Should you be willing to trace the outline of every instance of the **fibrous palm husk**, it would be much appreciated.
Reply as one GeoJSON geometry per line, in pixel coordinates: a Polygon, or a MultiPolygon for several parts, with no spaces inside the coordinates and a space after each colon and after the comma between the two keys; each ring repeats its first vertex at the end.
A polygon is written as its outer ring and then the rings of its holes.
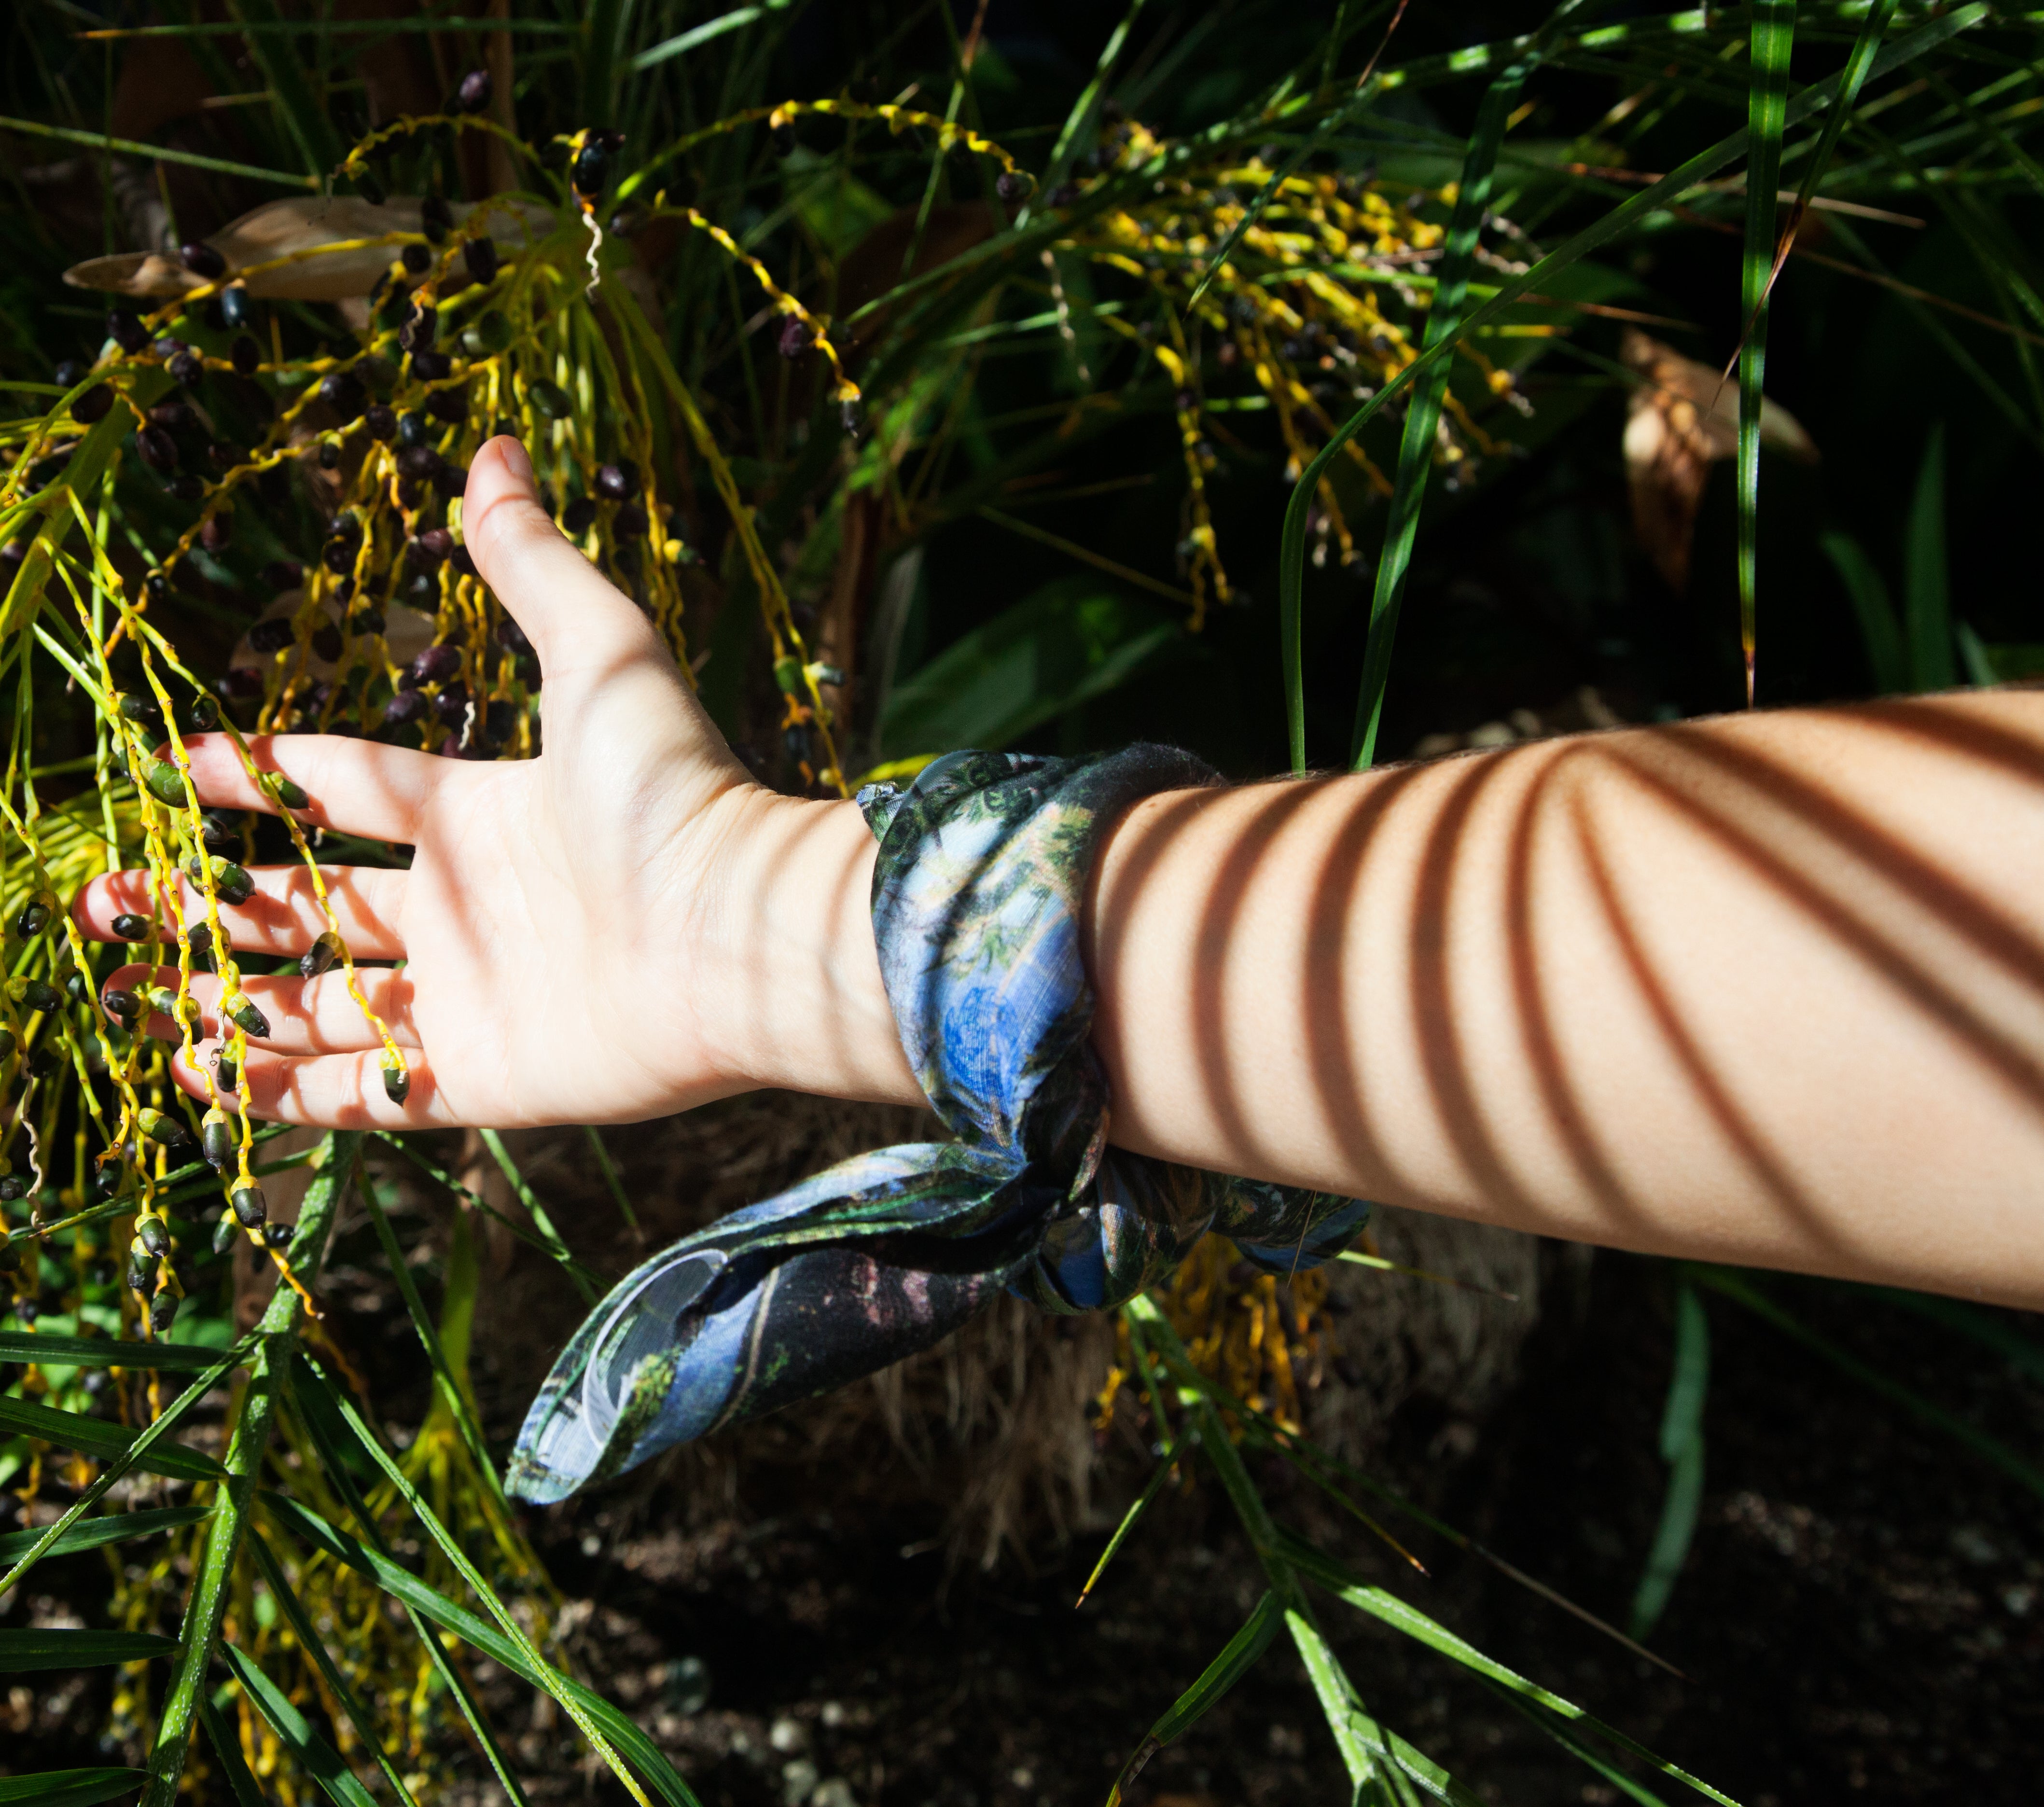
{"type": "MultiPolygon", "coordinates": [[[[203,241],[221,253],[229,272],[249,271],[241,280],[251,294],[259,298],[332,302],[361,297],[389,270],[393,259],[391,235],[422,233],[421,201],[415,197],[393,197],[377,205],[353,195],[294,197],[265,204],[232,221],[203,241]]],[[[169,299],[203,286],[206,280],[191,272],[174,253],[126,252],[85,260],[65,271],[67,284],[152,300],[169,299]]],[[[491,211],[490,234],[504,250],[537,240],[557,224],[557,215],[539,205],[499,198],[482,204],[451,203],[449,211],[457,225],[483,204],[491,211]]]]}
{"type": "MultiPolygon", "coordinates": [[[[1642,379],[1631,390],[1623,445],[1634,521],[1641,544],[1671,587],[1681,593],[1687,586],[1694,529],[1712,463],[1733,456],[1738,446],[1738,387],[1719,371],[1687,357],[1636,329],[1628,329],[1620,343],[1621,359],[1642,379]]],[[[1818,461],[1820,453],[1806,431],[1785,408],[1764,400],[1758,435],[1762,445],[1808,463],[1818,461]]]]}

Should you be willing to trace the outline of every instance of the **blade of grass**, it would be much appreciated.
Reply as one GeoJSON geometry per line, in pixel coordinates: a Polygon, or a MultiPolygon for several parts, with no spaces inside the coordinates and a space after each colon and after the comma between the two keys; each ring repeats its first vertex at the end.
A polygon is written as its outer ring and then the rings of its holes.
{"type": "Polygon", "coordinates": [[[411,1792],[382,1747],[375,1727],[313,1628],[308,1615],[259,1532],[252,1526],[247,1532],[248,1544],[278,1607],[287,1621],[302,1651],[313,1659],[334,1699],[339,1701],[358,1738],[369,1748],[394,1794],[409,1807],[417,1807],[411,1792]]]}
{"type": "Polygon", "coordinates": [[[1850,117],[1896,6],[1896,0],[1873,0],[1846,62],[1838,103],[1830,109],[1781,233],[1761,299],[1765,304],[1792,249],[1799,229],[1815,196],[1816,187],[1828,169],[1841,136],[1850,117]]]}
{"type": "Polygon", "coordinates": [[[1922,459],[1905,535],[1904,622],[1912,690],[1921,691],[1950,689],[1956,680],[1950,615],[1945,528],[1945,434],[1942,421],[1931,428],[1922,459]]]}
{"type": "Polygon", "coordinates": [[[613,1159],[595,1126],[584,1125],[584,1132],[602,1175],[622,1217],[635,1234],[640,1232],[640,1226],[613,1159]]]}
{"type": "MultiPolygon", "coordinates": [[[[1749,83],[1747,204],[1742,271],[1741,315],[1746,325],[1738,356],[1739,390],[1736,456],[1738,523],[1737,567],[1746,705],[1754,706],[1756,678],[1757,573],[1759,455],[1769,290],[1773,276],[1781,142],[1786,121],[1788,79],[1796,25],[1796,0],[1752,0],[1749,83]]],[[[1835,112],[1843,112],[1843,82],[1835,112]]]]}
{"type": "MultiPolygon", "coordinates": [[[[1054,144],[1051,156],[1037,193],[1047,200],[1049,194],[1062,185],[1081,148],[1083,135],[1093,122],[1107,83],[1145,0],[1130,0],[1129,6],[1101,50],[1093,77],[1074,103],[1054,144]]],[[[1028,225],[1037,195],[1032,194],[1016,214],[1017,229],[1028,225]]]]}
{"type": "MultiPolygon", "coordinates": [[[[0,1432],[13,1432],[38,1439],[98,1460],[126,1455],[140,1434],[102,1420],[55,1409],[11,1397],[0,1396],[0,1432]]],[[[178,1443],[164,1443],[151,1448],[136,1463],[146,1471],[189,1481],[217,1478],[224,1471],[212,1455],[178,1443]]]]}
{"type": "MultiPolygon", "coordinates": [[[[276,98],[277,108],[312,177],[323,179],[341,160],[344,148],[310,85],[305,67],[288,38],[260,29],[245,37],[249,56],[276,98]]],[[[273,27],[284,23],[273,0],[229,0],[229,10],[242,24],[273,27]]]]}
{"type": "MultiPolygon", "coordinates": [[[[436,1670],[458,1703],[474,1737],[492,1767],[511,1807],[528,1807],[525,1796],[478,1702],[438,1638],[429,1632],[424,1617],[413,1603],[401,1597],[399,1604],[436,1670]]],[[[321,1455],[325,1479],[342,1499],[382,1560],[396,1573],[405,1573],[390,1560],[390,1550],[379,1525],[355,1484],[348,1461],[325,1435],[318,1421],[300,1408],[301,1421],[321,1455]]],[[[265,1509],[288,1530],[301,1531],[300,1523],[282,1509],[295,1506],[281,1496],[267,1493],[261,1496],[265,1509]]],[[[287,1377],[287,1386],[294,1389],[299,1365],[295,1363],[287,1377]]],[[[327,1544],[313,1537],[314,1547],[334,1553],[327,1544]]],[[[302,1509],[295,1509],[307,1520],[313,1516],[302,1509]]]]}
{"type": "MultiPolygon", "coordinates": [[[[1192,1428],[1218,1477],[1259,1560],[1313,1681],[1316,1694],[1355,1790],[1380,1787],[1385,1781],[1377,1761],[1356,1734],[1350,1718],[1361,1705],[1339,1663],[1318,1639],[1310,1608],[1297,1578],[1282,1554],[1278,1532],[1208,1393],[1203,1386],[1181,1387],[1180,1404],[1189,1410],[1192,1428]]],[[[1174,1371],[1191,1367],[1181,1341],[1160,1308],[1147,1294],[1139,1294],[1124,1309],[1174,1371]]]]}
{"type": "MultiPolygon", "coordinates": [[[[1349,752],[1351,768],[1362,770],[1373,763],[1393,640],[1422,506],[1437,445],[1439,421],[1451,367],[1445,356],[1430,367],[1408,400],[1397,474],[1373,589],[1365,658],[1349,752]]],[[[1524,84],[1584,0],[1564,0],[1538,31],[1531,44],[1491,83],[1481,104],[1459,173],[1456,198],[1425,329],[1424,345],[1429,348],[1452,342],[1467,302],[1467,285],[1489,206],[1499,147],[1524,84]]],[[[1292,755],[1295,770],[1304,769],[1303,710],[1293,723],[1292,755]]],[[[1293,635],[1284,648],[1288,673],[1304,656],[1296,642],[1297,621],[1287,618],[1293,635]]]]}
{"type": "Polygon", "coordinates": [[[1628,1631],[1636,1640],[1646,1638],[1664,1611],[1690,1547],[1699,1516],[1704,1475],[1704,1448],[1702,1417],[1708,1387],[1709,1338],[1708,1316],[1692,1282],[1680,1279],[1676,1288],[1676,1329],[1671,1378],[1660,1432],[1660,1452],[1669,1471],[1667,1489],[1653,1543],[1632,1603],[1628,1631]]]}
{"type": "Polygon", "coordinates": [[[1945,1433],[2041,1498],[2044,1498],[2044,1473],[1993,1438],[1869,1365],[1807,1325],[1735,1271],[1699,1266],[1690,1270],[1697,1282],[1735,1301],[1851,1378],[1933,1428],[1945,1433]]]}
{"type": "MultiPolygon", "coordinates": [[[[182,1651],[163,1697],[142,1807],[175,1807],[211,1653],[218,1640],[251,1494],[264,1459],[274,1421],[280,1368],[288,1362],[302,1308],[297,1290],[280,1284],[257,1326],[258,1345],[225,1464],[229,1474],[215,1501],[181,1627],[182,1651]]],[[[308,1282],[318,1269],[330,1230],[358,1157],[362,1132],[332,1132],[326,1159],[307,1189],[286,1257],[294,1272],[308,1282]]]]}
{"type": "MultiPolygon", "coordinates": [[[[1294,770],[1304,770],[1303,671],[1299,640],[1308,516],[1320,477],[1343,446],[1393,401],[1402,396],[1450,353],[1457,339],[1444,339],[1423,352],[1346,421],[1309,463],[1292,490],[1281,540],[1280,599],[1285,696],[1294,770]]],[[[1563,243],[1520,275],[1502,284],[1491,300],[1464,320],[1458,339],[1489,325],[1527,292],[1546,292],[1558,273],[1616,238],[1746,152],[1750,139],[1743,129],[1692,156],[1563,243]]],[[[1867,79],[1874,79],[1919,57],[1992,17],[1988,6],[1976,0],[1896,40],[1878,55],[1867,79]]],[[[1831,104],[1840,90],[1840,76],[1812,85],[1787,103],[1786,118],[1794,124],[1831,104]]]]}
{"type": "Polygon", "coordinates": [[[1854,538],[1841,532],[1827,532],[1819,536],[1819,547],[1837,573],[1853,604],[1877,694],[1901,694],[1908,689],[1908,663],[1900,629],[1885,583],[1865,550],[1854,538]]]}
{"type": "Polygon", "coordinates": [[[1108,1797],[1108,1807],[1119,1807],[1124,1793],[1155,1754],[1180,1736],[1207,1713],[1259,1659],[1271,1642],[1282,1621],[1282,1613],[1274,1594],[1266,1590],[1247,1620],[1198,1677],[1155,1724],[1121,1769],[1108,1797]]]}
{"type": "Polygon", "coordinates": [[[94,150],[205,170],[212,173],[316,191],[320,185],[317,179],[159,145],[143,143],[99,133],[10,117],[0,117],[0,130],[81,145],[94,150]]]}
{"type": "MultiPolygon", "coordinates": [[[[523,1646],[393,1561],[334,1527],[299,1502],[281,1495],[267,1494],[263,1502],[273,1517],[294,1535],[370,1578],[405,1605],[471,1645],[535,1687],[547,1688],[543,1667],[528,1659],[523,1646]]],[[[564,1686],[643,1769],[671,1807],[701,1807],[695,1796],[647,1736],[615,1706],[571,1680],[564,1686]]]]}
{"type": "Polygon", "coordinates": [[[1965,1336],[2000,1354],[2027,1378],[2044,1383],[2044,1348],[1996,1315],[1957,1299],[1892,1288],[1873,1286],[1854,1289],[1934,1321],[1965,1336]]]}
{"type": "Polygon", "coordinates": [[[1668,1807],[1662,1798],[1635,1781],[1578,1740],[1531,1704],[1493,1684],[1486,1683],[1514,1709],[1565,1750],[1604,1778],[1610,1784],[1642,1807],[1668,1807]]]}
{"type": "Polygon", "coordinates": [[[1433,1619],[1385,1590],[1367,1583],[1294,1534],[1279,1532],[1287,1555],[1301,1574],[1326,1588],[1347,1605],[1370,1614],[1486,1680],[1581,1726],[1723,1807],[1737,1807],[1729,1797],[1584,1709],[1492,1659],[1433,1619]]]}
{"type": "Polygon", "coordinates": [[[12,1807],[17,1803],[34,1807],[93,1807],[133,1791],[143,1778],[144,1771],[101,1767],[0,1777],[0,1803],[12,1807]]]}
{"type": "Polygon", "coordinates": [[[544,1689],[558,1703],[641,1807],[651,1807],[642,1787],[586,1709],[577,1700],[566,1678],[547,1663],[455,1539],[360,1418],[350,1399],[330,1383],[317,1363],[305,1357],[306,1367],[327,1385],[334,1405],[367,1454],[377,1463],[419,1523],[528,1660],[544,1689]]]}
{"type": "Polygon", "coordinates": [[[507,1229],[519,1240],[545,1254],[569,1270],[579,1290],[597,1285],[598,1278],[568,1255],[557,1242],[548,1242],[528,1225],[517,1222],[489,1203],[409,1144],[406,1139],[383,1132],[373,1132],[376,1138],[397,1151],[429,1178],[507,1229]]]}
{"type": "Polygon", "coordinates": [[[417,1285],[371,1178],[364,1169],[360,1176],[360,1194],[415,1331],[426,1355],[440,1395],[446,1405],[480,1477],[507,1517],[509,1509],[467,1393],[451,1370],[437,1331],[418,1293],[417,1285]]]}
{"type": "Polygon", "coordinates": [[[248,1767],[237,1737],[224,1720],[209,1695],[201,1699],[199,1713],[200,1722],[236,1807],[267,1807],[264,1799],[248,1767]]]}
{"type": "Polygon", "coordinates": [[[484,1128],[477,1132],[531,1217],[535,1228],[581,1293],[586,1303],[594,1304],[599,1292],[559,1234],[543,1204],[524,1179],[496,1130],[484,1128]]]}
{"type": "Polygon", "coordinates": [[[244,1360],[245,1351],[253,1347],[257,1339],[252,1334],[172,1401],[155,1421],[139,1432],[125,1453],[108,1462],[97,1477],[56,1521],[36,1534],[34,1544],[0,1578],[0,1595],[3,1595],[25,1574],[52,1551],[94,1505],[156,1445],[194,1405],[244,1360]]]}
{"type": "Polygon", "coordinates": [[[129,1369],[198,1371],[217,1363],[221,1351],[197,1344],[117,1340],[110,1337],[80,1337],[36,1332],[0,1332],[0,1361],[98,1368],[117,1367],[129,1369]]]}
{"type": "Polygon", "coordinates": [[[378,1807],[375,1800],[338,1755],[253,1659],[236,1646],[224,1642],[218,1647],[248,1700],[298,1763],[338,1807],[378,1807]]]}
{"type": "Polygon", "coordinates": [[[96,1667],[146,1660],[175,1653],[180,1648],[178,1640],[154,1634],[126,1631],[26,1628],[0,1630],[0,1673],[13,1674],[42,1670],[96,1667]]]}
{"type": "MultiPolygon", "coordinates": [[[[60,1556],[157,1534],[199,1522],[210,1514],[210,1506],[190,1505],[111,1513],[85,1521],[62,1534],[42,1553],[45,1556],[60,1556]]],[[[0,1536],[0,1563],[9,1562],[34,1549],[45,1534],[38,1528],[0,1536]]]]}
{"type": "Polygon", "coordinates": [[[1177,1464],[1178,1452],[1175,1444],[1158,1460],[1147,1484],[1120,1520],[1085,1582],[1074,1604],[1074,1611],[1082,1606],[1136,1522],[1147,1509],[1177,1464]]]}
{"type": "Polygon", "coordinates": [[[763,0],[758,4],[740,7],[669,37],[624,60],[620,71],[626,75],[640,73],[772,13],[789,10],[794,0],[763,0]]]}
{"type": "Polygon", "coordinates": [[[1411,1746],[1385,1730],[1364,1707],[1350,1677],[1316,1624],[1303,1609],[1287,1608],[1284,1617],[1325,1717],[1333,1732],[1359,1797],[1408,1807],[1414,1799],[1408,1778],[1452,1807],[1484,1807],[1480,1798],[1447,1776],[1411,1746]]]}

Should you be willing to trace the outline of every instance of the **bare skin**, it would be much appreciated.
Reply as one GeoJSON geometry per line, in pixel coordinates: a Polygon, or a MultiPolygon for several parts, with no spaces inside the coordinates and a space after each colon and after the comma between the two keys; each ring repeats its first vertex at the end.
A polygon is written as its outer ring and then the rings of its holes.
{"type": "MultiPolygon", "coordinates": [[[[1116,825],[1097,872],[1087,936],[1118,1144],[1192,1163],[1639,1250],[1879,1280],[2031,1306],[2044,1297],[2044,698],[1975,692],[1831,710],[1789,711],[1570,738],[1418,767],[1152,798],[1116,825]]],[[[405,963],[363,975],[415,1071],[404,1106],[383,1096],[374,1041],[335,975],[247,984],[276,1032],[247,1068],[259,1116],[328,1126],[641,1121],[759,1086],[910,1103],[920,1097],[894,1037],[866,915],[874,845],[855,809],[780,798],[750,782],[642,617],[552,528],[515,441],[496,440],[472,466],[464,536],[486,580],[533,641],[544,673],[543,756],[528,763],[473,764],[342,738],[290,737],[261,750],[314,799],[307,821],[416,847],[410,871],[330,874],[356,955],[405,963]]],[[[259,871],[257,898],[223,917],[243,952],[299,953],[320,928],[300,872],[259,871]]],[[[194,741],[194,775],[209,804],[262,808],[226,744],[194,741]]],[[[84,932],[109,940],[117,913],[148,904],[140,874],[92,884],[75,905],[84,932]]]]}

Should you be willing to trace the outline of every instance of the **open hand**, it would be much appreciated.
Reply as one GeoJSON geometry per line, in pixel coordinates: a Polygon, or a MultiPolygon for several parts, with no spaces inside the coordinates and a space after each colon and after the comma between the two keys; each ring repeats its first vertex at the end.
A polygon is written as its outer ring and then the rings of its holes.
{"type": "MultiPolygon", "coordinates": [[[[751,853],[788,844],[776,824],[828,810],[780,798],[752,783],[720,738],[651,625],[565,540],[537,502],[529,461],[517,440],[497,438],[474,459],[463,511],[464,539],[482,575],[532,643],[543,672],[543,755],[530,761],[475,763],[339,736],[284,736],[255,742],[257,763],[292,778],[311,798],[304,821],[416,849],[409,871],[338,867],[325,871],[343,933],[355,959],[403,963],[359,971],[367,996],[405,1052],[413,1079],[402,1105],[385,1097],[377,1040],[336,968],[317,978],[244,977],[244,988],[273,1027],[246,1060],[247,1098],[259,1117],[338,1127],[631,1121],[664,1113],[775,1077],[747,1053],[740,981],[765,904],[749,880],[751,853]]],[[[302,865],[257,869],[254,898],[221,916],[237,954],[290,956],[305,952],[325,926],[302,865]]],[[[208,805],[267,809],[225,735],[189,740],[194,785],[208,805]]],[[[84,933],[113,941],[117,914],[151,912],[149,875],[129,871],[94,881],[75,905],[84,933]]],[[[219,1036],[219,978],[194,975],[206,1036],[219,1036]]],[[[127,967],[108,983],[131,989],[149,980],[149,968],[127,967]]],[[[179,1059],[179,1082],[202,1096],[205,1082],[179,1059]]],[[[152,1031],[175,1040],[174,1025],[159,1015],[152,1031]]]]}

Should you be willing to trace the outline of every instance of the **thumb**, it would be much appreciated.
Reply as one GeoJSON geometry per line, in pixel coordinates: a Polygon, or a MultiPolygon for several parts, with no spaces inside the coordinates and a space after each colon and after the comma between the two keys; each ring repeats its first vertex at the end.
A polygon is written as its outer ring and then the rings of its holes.
{"type": "Polygon", "coordinates": [[[550,687],[591,669],[614,670],[620,661],[666,652],[659,636],[636,606],[601,575],[564,536],[540,505],[529,456],[518,439],[505,434],[491,439],[476,453],[470,468],[461,517],[464,542],[483,579],[532,642],[550,687]]]}

